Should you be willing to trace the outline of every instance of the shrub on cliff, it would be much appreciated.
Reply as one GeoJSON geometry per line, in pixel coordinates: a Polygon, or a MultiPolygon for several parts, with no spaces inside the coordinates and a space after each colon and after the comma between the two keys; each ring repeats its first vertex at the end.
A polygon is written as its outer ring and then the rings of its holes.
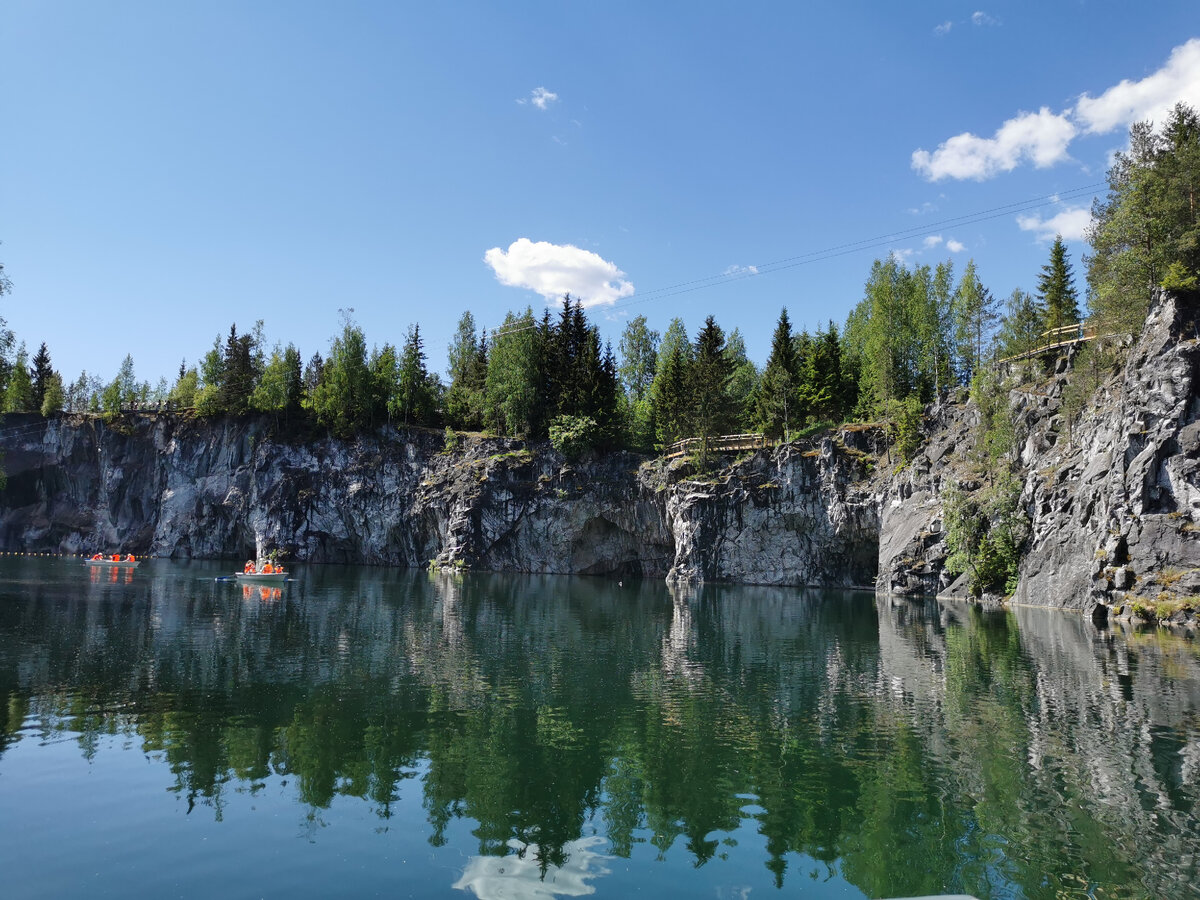
{"type": "Polygon", "coordinates": [[[592,417],[563,415],[556,418],[549,428],[549,435],[552,446],[567,459],[576,459],[588,451],[596,447],[601,437],[599,426],[592,417]]]}

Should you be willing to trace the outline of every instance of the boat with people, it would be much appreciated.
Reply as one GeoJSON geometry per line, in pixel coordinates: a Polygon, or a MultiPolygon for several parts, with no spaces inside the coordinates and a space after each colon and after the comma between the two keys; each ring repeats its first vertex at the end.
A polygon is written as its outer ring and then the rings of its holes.
{"type": "Polygon", "coordinates": [[[285,582],[288,574],[281,566],[268,561],[260,565],[256,565],[253,560],[248,560],[242,572],[235,573],[235,578],[240,582],[246,582],[272,584],[279,584],[285,582]]]}
{"type": "Polygon", "coordinates": [[[139,562],[133,554],[117,554],[105,555],[97,553],[85,561],[85,565],[92,567],[98,566],[105,567],[137,568],[139,562]]]}

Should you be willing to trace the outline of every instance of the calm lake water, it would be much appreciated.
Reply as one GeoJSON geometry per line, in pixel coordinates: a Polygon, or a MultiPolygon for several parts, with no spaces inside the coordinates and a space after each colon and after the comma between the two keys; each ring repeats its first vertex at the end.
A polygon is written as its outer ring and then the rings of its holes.
{"type": "Polygon", "coordinates": [[[1200,658],[1195,643],[1161,633],[1102,633],[1078,617],[1036,610],[989,612],[963,605],[884,600],[860,593],[713,586],[674,596],[663,584],[544,577],[442,576],[374,569],[304,568],[279,592],[214,581],[231,566],[150,561],[134,571],[92,571],[73,559],[4,559],[0,567],[0,856],[5,897],[612,897],[878,897],[953,892],[989,897],[1200,897],[1200,658]]]}

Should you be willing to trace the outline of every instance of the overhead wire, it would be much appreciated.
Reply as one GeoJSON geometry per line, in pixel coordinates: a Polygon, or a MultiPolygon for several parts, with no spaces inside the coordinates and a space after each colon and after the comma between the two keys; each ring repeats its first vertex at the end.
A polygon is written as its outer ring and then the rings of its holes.
{"type": "MultiPolygon", "coordinates": [[[[756,265],[690,280],[642,292],[624,301],[613,304],[607,309],[620,310],[638,304],[659,300],[715,286],[770,274],[886,245],[896,241],[929,236],[948,227],[974,224],[1082,197],[1106,186],[1106,182],[1097,182],[1062,191],[1001,205],[978,211],[916,226],[756,265]]],[[[502,327],[488,333],[491,339],[534,329],[537,323],[508,328],[502,327]]]]}

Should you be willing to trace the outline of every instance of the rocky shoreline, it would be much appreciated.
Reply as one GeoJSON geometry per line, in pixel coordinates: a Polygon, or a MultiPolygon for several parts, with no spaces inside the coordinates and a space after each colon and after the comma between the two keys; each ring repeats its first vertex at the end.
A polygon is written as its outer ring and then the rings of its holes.
{"type": "MultiPolygon", "coordinates": [[[[571,463],[546,445],[466,435],[450,450],[441,432],[389,428],[352,440],[294,433],[271,417],[199,419],[167,414],[130,416],[109,422],[93,416],[5,416],[0,437],[8,486],[0,495],[0,551],[83,553],[114,548],[153,556],[240,559],[277,549],[296,561],[491,571],[599,575],[786,585],[875,586],[890,593],[964,596],[964,580],[947,575],[942,502],[947,486],[972,487],[963,463],[973,444],[978,412],[971,403],[944,402],[926,409],[924,444],[903,468],[889,461],[880,429],[851,425],[814,441],[793,443],[729,459],[714,473],[699,478],[688,463],[618,453],[571,463]]],[[[1109,381],[1075,424],[1066,422],[1061,408],[1066,372],[1010,392],[1021,436],[1022,504],[1033,526],[1014,603],[1081,610],[1090,616],[1194,621],[1191,599],[1200,593],[1200,400],[1196,397],[1200,298],[1161,294],[1121,373],[1109,381]]]]}

